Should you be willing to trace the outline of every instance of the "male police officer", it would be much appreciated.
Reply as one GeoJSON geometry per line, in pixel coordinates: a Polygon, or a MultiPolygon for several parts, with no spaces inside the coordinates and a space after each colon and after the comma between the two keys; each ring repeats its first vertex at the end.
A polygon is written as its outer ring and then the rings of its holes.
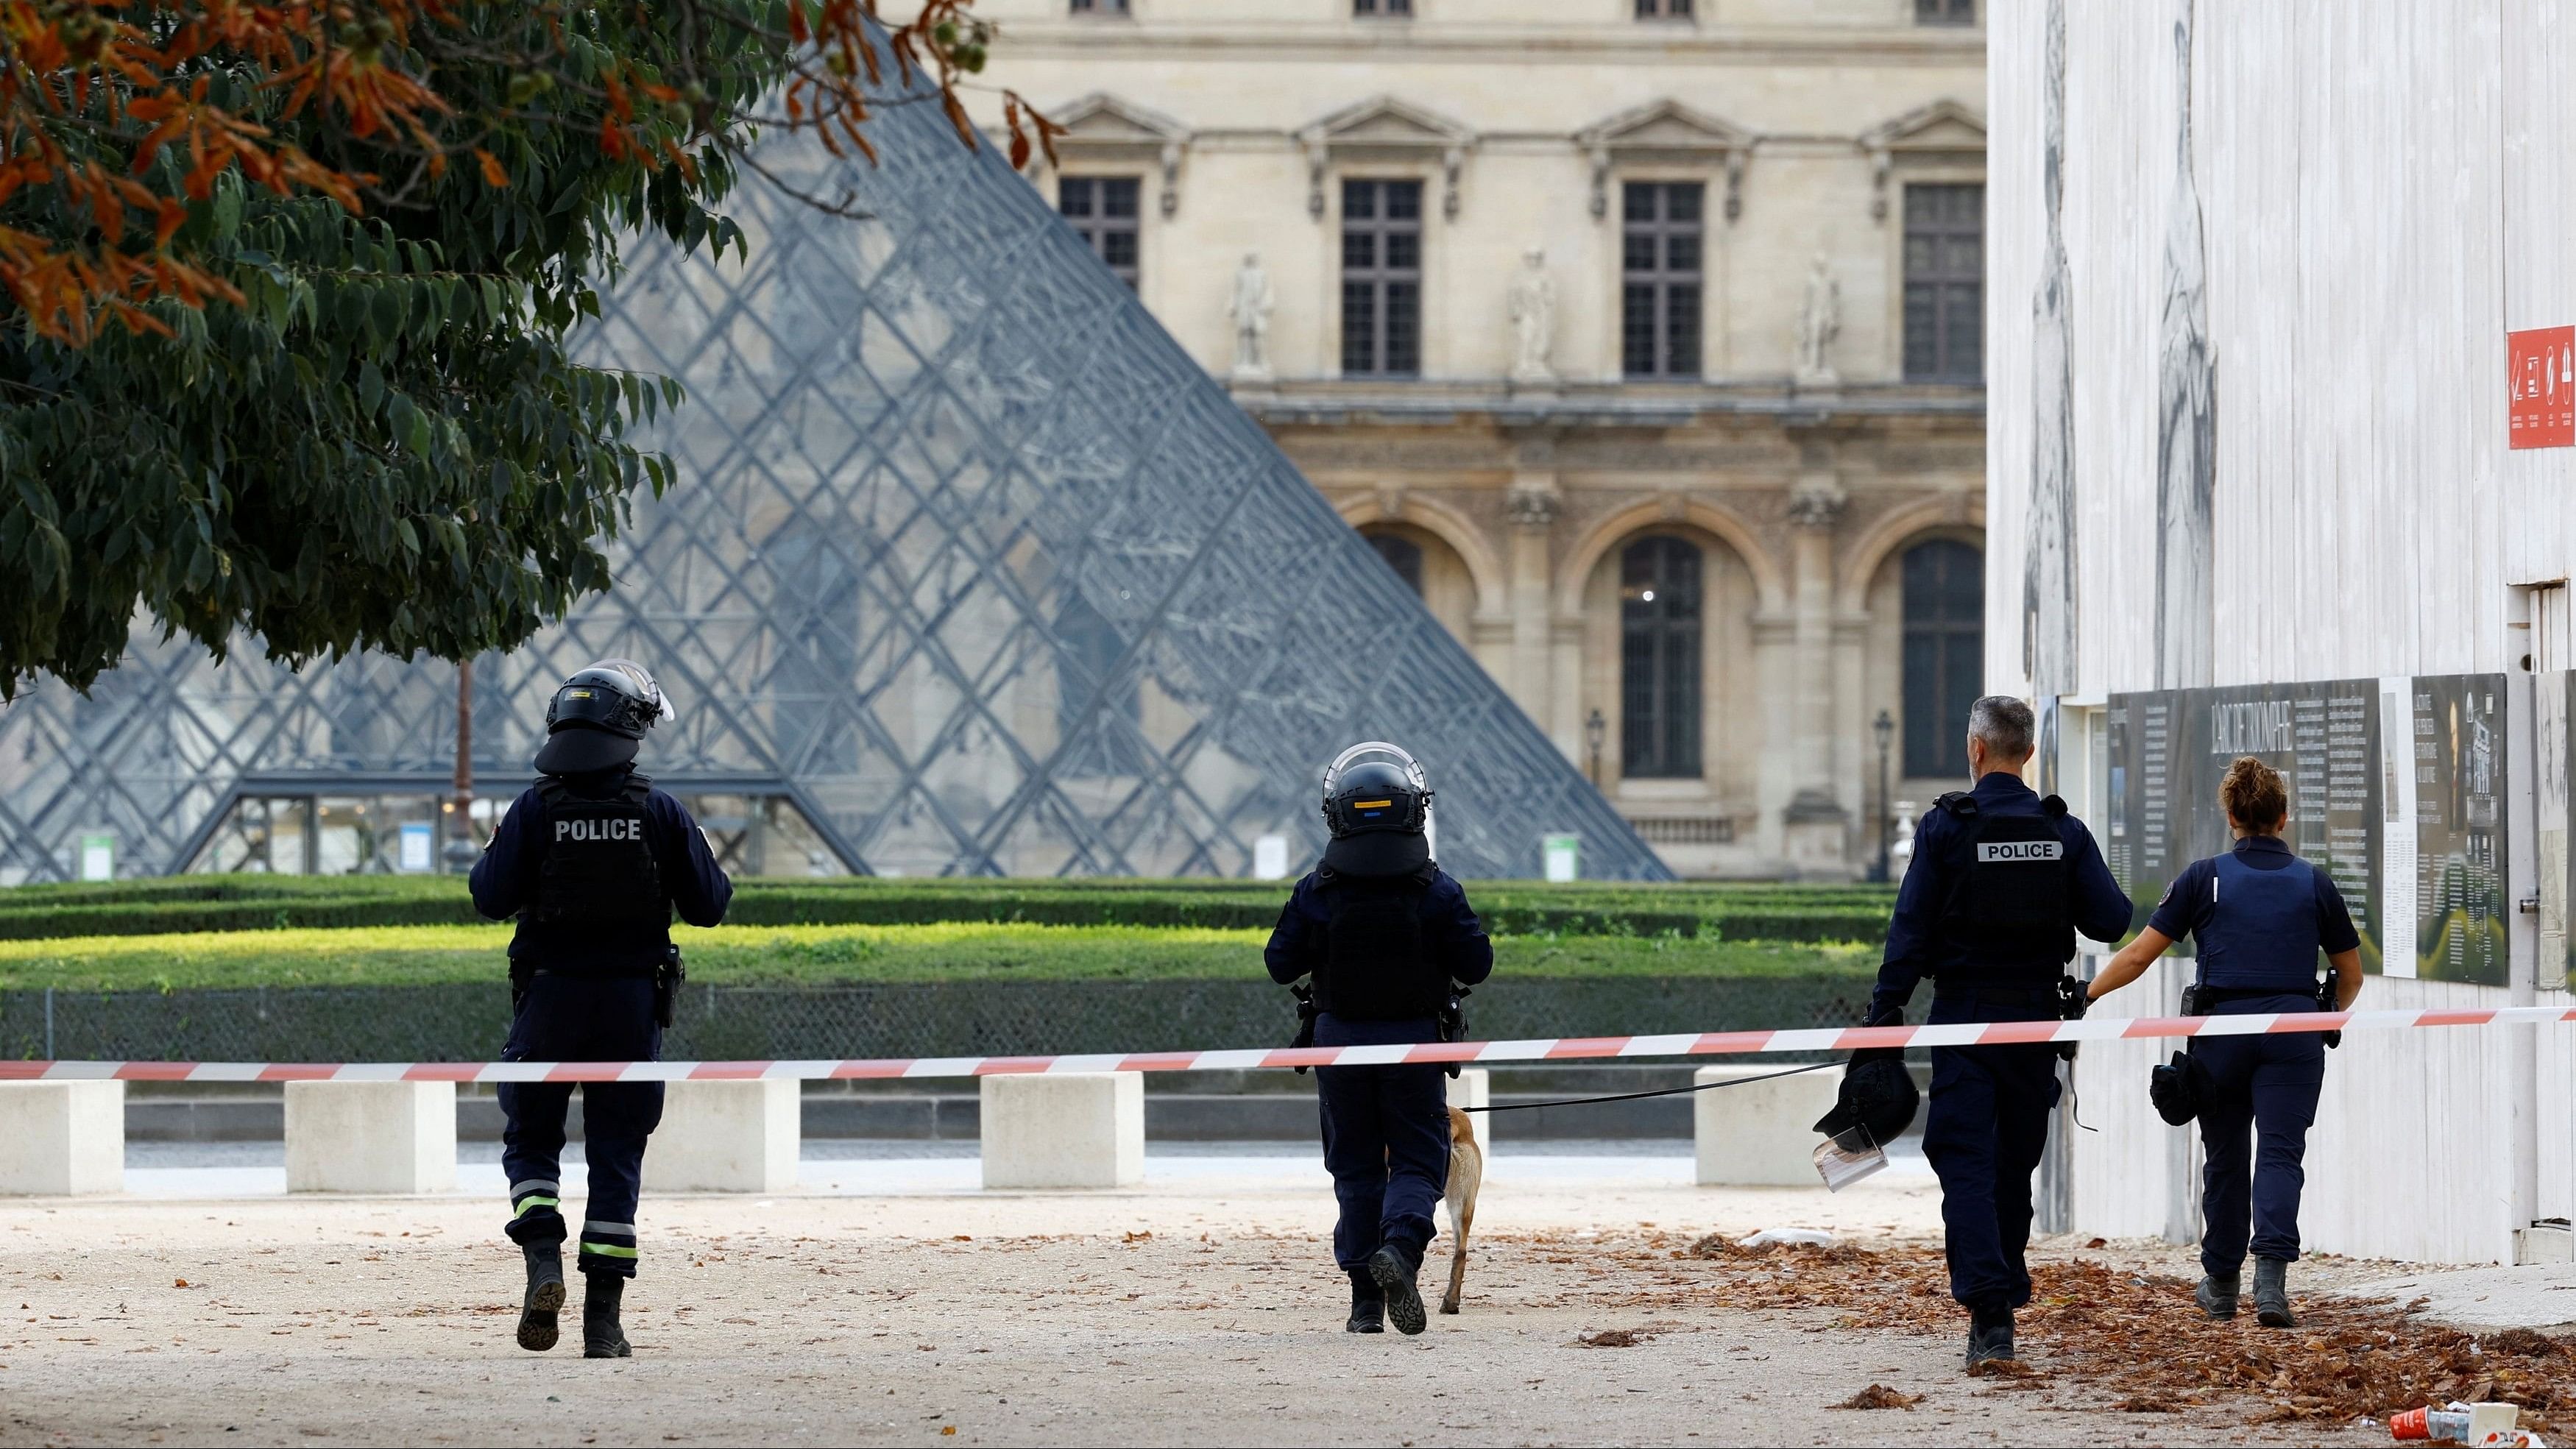
{"type": "MultiPolygon", "coordinates": [[[[1975,788],[1943,795],[1919,825],[1914,861],[1902,883],[1868,1020],[1874,1025],[1897,1025],[1920,977],[1934,979],[1931,1024],[2052,1019],[2066,1014],[2059,985],[2079,931],[2097,941],[2116,942],[2131,925],[2131,904],[2110,874],[2090,833],[2055,795],[2042,799],[2019,777],[2033,746],[2033,710],[2018,699],[1989,695],[1972,706],[1967,744],[1975,788]]],[[[1932,1084],[1923,1148],[1942,1185],[1945,1246],[1953,1298],[1973,1314],[1966,1363],[2015,1357],[2013,1312],[2031,1296],[2025,1253],[2032,1216],[2032,1180],[2059,1092],[2054,1045],[2034,1044],[1931,1048],[1932,1084]]]]}
{"type": "MultiPolygon", "coordinates": [[[[1491,974],[1491,945],[1459,885],[1432,861],[1426,829],[1432,795],[1419,764],[1396,746],[1372,742],[1347,750],[1324,774],[1322,809],[1331,835],[1320,866],[1297,883],[1265,951],[1267,970],[1282,985],[1313,974],[1316,1046],[1379,1045],[1436,1041],[1452,984],[1473,987],[1491,974]]],[[[1353,1289],[1347,1332],[1378,1333],[1389,1316],[1403,1335],[1420,1334],[1428,1323],[1415,1280],[1435,1227],[1432,1210],[1445,1194],[1451,1141],[1442,1067],[1434,1063],[1317,1068],[1323,1150],[1340,1206],[1333,1250],[1353,1289]]]]}
{"type": "MultiPolygon", "coordinates": [[[[715,926],[725,913],[733,889],[685,808],[632,768],[645,731],[672,712],[649,673],[635,662],[612,658],[574,673],[556,692],[546,713],[549,736],[533,761],[542,778],[513,804],[470,877],[475,908],[488,918],[520,917],[510,949],[514,1015],[504,1061],[657,1060],[678,966],[667,929],[673,907],[692,926],[715,926]]],[[[641,1159],[663,1107],[663,1084],[583,1083],[590,1201],[576,1260],[587,1284],[583,1314],[585,1357],[629,1357],[618,1316],[623,1284],[637,1270],[636,1217],[641,1159]]],[[[557,1179],[572,1083],[504,1083],[497,1092],[506,1119],[503,1160],[515,1213],[505,1231],[523,1248],[528,1276],[517,1342],[535,1352],[554,1347],[565,1289],[559,1248],[566,1234],[557,1179]]]]}

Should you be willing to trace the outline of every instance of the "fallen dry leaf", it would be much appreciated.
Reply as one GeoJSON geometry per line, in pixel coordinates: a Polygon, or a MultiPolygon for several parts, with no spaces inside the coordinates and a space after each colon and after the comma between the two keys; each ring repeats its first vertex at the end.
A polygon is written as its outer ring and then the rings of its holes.
{"type": "MultiPolygon", "coordinates": [[[[2412,1319],[2424,1304],[2318,1296],[2300,1304],[2301,1326],[2291,1333],[2205,1320],[2191,1300],[2191,1281],[2082,1260],[2033,1264],[2034,1297],[2016,1317],[2022,1348],[2045,1360],[2045,1379],[2027,1365],[1989,1371],[2017,1388],[2079,1380],[2128,1412],[2156,1412],[2208,1403],[2213,1395],[2247,1395],[2267,1402],[2256,1422],[2347,1423],[2429,1403],[2498,1399],[2521,1405],[2523,1425],[2553,1435],[2576,1424],[2576,1337],[2553,1337],[2519,1327],[2481,1336],[2412,1319]],[[2139,1354],[2141,1342],[2160,1345],[2155,1354],[2139,1354]]],[[[1611,1255],[1655,1276],[1656,1290],[1622,1297],[1620,1307],[1651,1314],[1726,1308],[1837,1311],[1837,1326],[1950,1337],[1964,1331],[1966,1314],[1949,1300],[1945,1267],[1937,1247],[1773,1246],[1750,1250],[1711,1234],[1677,1257],[1668,1249],[1611,1255]]]]}
{"type": "Polygon", "coordinates": [[[2175,1405],[2139,1396],[2133,1396],[2120,1400],[2112,1406],[2117,1412],[2132,1413],[2176,1413],[2180,1411],[2175,1405]]]}
{"type": "Polygon", "coordinates": [[[1877,1383],[1873,1383],[1849,1399],[1831,1406],[1837,1409],[1855,1410],[1910,1409],[1920,1401],[1920,1396],[1907,1394],[1877,1383]]]}
{"type": "Polygon", "coordinates": [[[1581,1346],[1593,1348],[1623,1348],[1636,1346],[1646,1341],[1651,1335],[1639,1330],[1603,1330],[1597,1333],[1580,1335],[1577,1341],[1581,1346]]]}

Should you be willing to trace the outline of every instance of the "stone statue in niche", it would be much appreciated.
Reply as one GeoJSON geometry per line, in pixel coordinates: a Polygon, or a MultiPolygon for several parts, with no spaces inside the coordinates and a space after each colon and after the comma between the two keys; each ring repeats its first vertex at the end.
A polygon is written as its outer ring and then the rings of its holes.
{"type": "Polygon", "coordinates": [[[1514,329],[1515,355],[1509,374],[1511,382],[1523,384],[1551,384],[1557,379],[1549,360],[1555,322],[1556,298],[1552,280],[1546,270],[1544,249],[1533,247],[1524,254],[1524,264],[1507,292],[1508,315],[1514,329]]]}
{"type": "Polygon", "coordinates": [[[1234,326],[1235,348],[1232,376],[1236,381],[1265,382],[1273,378],[1266,345],[1269,317],[1275,306],[1274,294],[1257,252],[1247,252],[1235,278],[1226,313],[1234,326]]]}
{"type": "Polygon", "coordinates": [[[1797,331],[1793,374],[1800,387],[1831,387],[1839,384],[1839,377],[1830,360],[1830,352],[1841,326],[1839,286],[1831,274],[1826,256],[1820,250],[1812,259],[1797,331]]]}

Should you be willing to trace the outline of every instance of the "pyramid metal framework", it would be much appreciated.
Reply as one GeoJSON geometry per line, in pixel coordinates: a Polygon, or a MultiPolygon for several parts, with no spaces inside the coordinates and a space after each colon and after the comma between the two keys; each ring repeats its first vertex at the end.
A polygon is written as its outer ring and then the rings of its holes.
{"type": "MultiPolygon", "coordinates": [[[[586,362],[679,377],[690,397],[646,442],[674,456],[680,481],[663,500],[642,502],[611,554],[616,585],[519,650],[477,661],[475,737],[485,792],[524,782],[552,685],[594,657],[631,655],[655,668],[679,713],[647,740],[643,764],[667,789],[788,800],[849,871],[919,874],[1246,875],[1260,834],[1286,834],[1294,861],[1321,850],[1315,786],[1324,763],[1355,739],[1403,742],[1432,769],[1441,861],[1461,876],[1535,876],[1545,833],[1577,834],[1587,877],[1664,878],[1654,854],[1229,398],[990,146],[969,152],[932,105],[889,105],[874,126],[881,165],[843,164],[798,137],[772,142],[762,161],[812,194],[854,192],[872,220],[837,218],[754,182],[735,197],[749,257],[685,258],[655,238],[629,244],[628,269],[580,340],[586,362]]],[[[66,879],[82,835],[113,836],[119,875],[187,870],[239,801],[283,795],[437,792],[452,764],[455,676],[452,666],[366,655],[290,672],[245,639],[228,664],[139,630],[127,661],[84,698],[51,684],[0,710],[0,879],[66,879]]]]}

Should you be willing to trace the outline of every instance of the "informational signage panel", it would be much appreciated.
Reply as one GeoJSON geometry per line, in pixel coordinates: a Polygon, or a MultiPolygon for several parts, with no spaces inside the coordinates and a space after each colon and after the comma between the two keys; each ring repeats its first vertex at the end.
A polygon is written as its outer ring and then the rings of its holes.
{"type": "Polygon", "coordinates": [[[2142,926],[2172,880],[2192,861],[2228,850],[2232,838],[2218,793],[2228,765],[2250,754],[2282,772],[2290,794],[2289,844],[2335,881],[2362,936],[2366,970],[2502,985],[2506,979],[2503,802],[2503,677],[2480,675],[2271,684],[2113,695],[2109,702],[2106,855],[2142,926]]]}
{"type": "Polygon", "coordinates": [[[2576,446],[2576,325],[2508,332],[2509,398],[2509,448],[2520,449],[2576,446]]]}
{"type": "Polygon", "coordinates": [[[2506,862],[2503,814],[2505,755],[2504,678],[2500,675],[2418,677],[2414,697],[2417,882],[2416,973],[2424,978],[2501,985],[2508,982],[2506,862]]]}

